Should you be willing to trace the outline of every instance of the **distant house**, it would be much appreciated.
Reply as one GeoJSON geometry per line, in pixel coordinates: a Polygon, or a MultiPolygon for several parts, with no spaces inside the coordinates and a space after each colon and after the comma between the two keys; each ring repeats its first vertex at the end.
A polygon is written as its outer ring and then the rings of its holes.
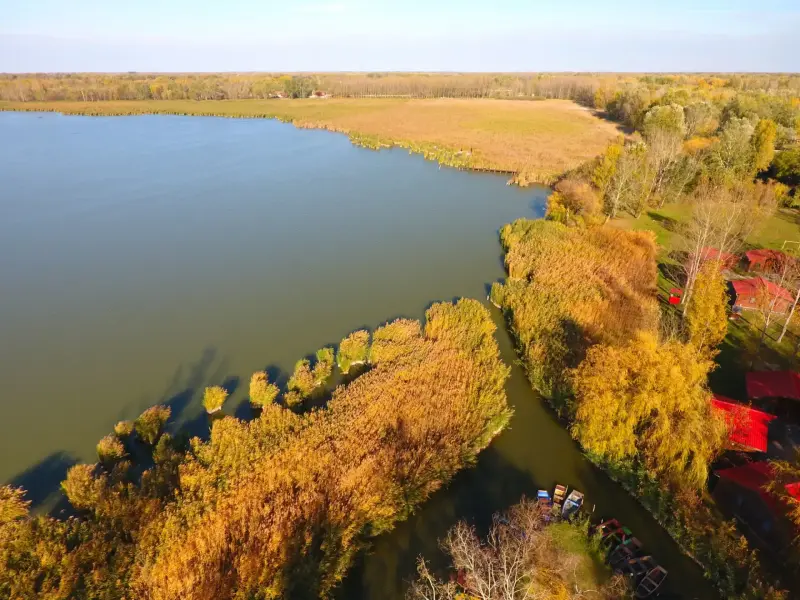
{"type": "Polygon", "coordinates": [[[311,94],[310,98],[318,99],[322,99],[329,98],[330,96],[327,92],[320,90],[316,90],[311,94]]]}
{"type": "Polygon", "coordinates": [[[733,290],[733,305],[743,310],[756,309],[766,309],[772,303],[772,312],[782,314],[788,312],[795,298],[789,291],[762,277],[734,280],[731,283],[733,290]]]}
{"type": "Polygon", "coordinates": [[[775,273],[780,272],[786,262],[792,259],[781,251],[766,249],[755,249],[745,252],[745,261],[748,271],[754,272],[775,273]]]}
{"type": "Polygon", "coordinates": [[[734,267],[738,261],[738,257],[736,255],[726,252],[720,251],[719,249],[711,247],[703,247],[700,252],[700,259],[702,263],[713,260],[720,261],[724,269],[729,269],[734,267]]]}
{"type": "Polygon", "coordinates": [[[749,451],[767,452],[768,442],[769,425],[777,417],[741,404],[723,396],[715,394],[712,400],[712,407],[723,416],[728,426],[729,434],[729,445],[735,449],[749,451]]]}
{"type": "MultiPolygon", "coordinates": [[[[789,548],[796,534],[796,529],[787,516],[787,507],[781,499],[766,490],[767,485],[774,479],[774,473],[770,464],[766,462],[753,462],[741,466],[719,470],[715,473],[719,478],[713,490],[712,495],[720,508],[726,513],[734,517],[745,526],[751,539],[755,539],[764,548],[775,553],[779,553],[789,548]]],[[[800,484],[794,483],[786,486],[786,490],[795,498],[800,501],[800,484]]]]}

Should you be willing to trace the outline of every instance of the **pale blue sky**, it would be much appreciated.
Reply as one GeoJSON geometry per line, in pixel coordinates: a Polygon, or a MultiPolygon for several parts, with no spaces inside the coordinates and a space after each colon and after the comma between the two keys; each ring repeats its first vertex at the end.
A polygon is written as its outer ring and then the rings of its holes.
{"type": "Polygon", "coordinates": [[[536,71],[547,70],[616,71],[800,71],[800,0],[563,0],[559,2],[536,0],[455,1],[307,0],[275,2],[264,0],[0,0],[0,71],[221,71],[405,70],[536,71]]]}

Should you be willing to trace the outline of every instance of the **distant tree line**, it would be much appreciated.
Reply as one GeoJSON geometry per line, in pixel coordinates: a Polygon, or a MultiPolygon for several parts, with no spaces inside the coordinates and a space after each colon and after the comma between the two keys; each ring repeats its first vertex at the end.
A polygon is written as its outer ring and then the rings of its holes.
{"type": "Polygon", "coordinates": [[[159,74],[137,73],[111,74],[12,74],[0,75],[0,101],[25,101],[182,100],[262,99],[280,96],[308,97],[315,89],[335,97],[484,98],[494,97],[517,98],[550,98],[567,99],[604,109],[619,93],[623,94],[613,109],[621,116],[659,98],[668,103],[678,96],[701,97],[714,103],[725,102],[737,94],[758,92],[777,98],[797,98],[800,94],[800,75],[669,75],[513,73],[333,73],[311,74],[248,73],[192,74],[159,74]]]}

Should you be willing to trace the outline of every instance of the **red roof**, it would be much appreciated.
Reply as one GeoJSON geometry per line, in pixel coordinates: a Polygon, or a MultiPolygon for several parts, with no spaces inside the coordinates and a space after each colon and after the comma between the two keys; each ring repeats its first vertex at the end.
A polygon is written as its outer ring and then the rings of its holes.
{"type": "Polygon", "coordinates": [[[762,277],[757,277],[748,279],[734,280],[731,282],[737,296],[741,296],[756,297],[765,290],[772,297],[782,298],[792,303],[794,298],[789,291],[762,277]]]}
{"type": "Polygon", "coordinates": [[[800,400],[800,375],[792,371],[762,371],[760,372],[750,372],[746,374],[746,388],[749,399],[772,398],[782,398],[800,400]]]}
{"type": "Polygon", "coordinates": [[[763,249],[755,249],[745,252],[745,255],[749,262],[757,262],[776,261],[781,262],[787,255],[780,251],[761,248],[763,249]]]}
{"type": "Polygon", "coordinates": [[[730,253],[721,251],[719,249],[711,247],[703,247],[700,252],[702,261],[716,260],[720,261],[724,264],[729,264],[736,261],[736,256],[730,253]]]}
{"type": "Polygon", "coordinates": [[[729,439],[737,445],[763,452],[767,451],[769,423],[777,417],[751,408],[735,402],[722,396],[715,395],[711,403],[716,409],[724,412],[724,417],[729,428],[729,439]]]}
{"type": "MultiPolygon", "coordinates": [[[[765,490],[766,486],[774,479],[774,472],[771,465],[767,462],[752,462],[745,465],[716,471],[719,477],[733,482],[747,489],[758,493],[764,501],[774,512],[779,508],[778,498],[765,490]]],[[[800,482],[787,484],[786,489],[793,499],[800,500],[800,482]]]]}

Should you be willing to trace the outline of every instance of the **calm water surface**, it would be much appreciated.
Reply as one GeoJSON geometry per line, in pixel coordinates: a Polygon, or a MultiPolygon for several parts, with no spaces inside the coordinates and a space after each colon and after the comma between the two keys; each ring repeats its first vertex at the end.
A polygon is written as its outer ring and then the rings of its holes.
{"type": "MultiPolygon", "coordinates": [[[[484,298],[487,284],[504,276],[496,231],[517,217],[542,217],[547,189],[506,187],[504,178],[444,169],[399,150],[374,152],[352,146],[344,136],[296,128],[273,121],[158,116],[98,118],[0,112],[0,409],[0,481],[24,485],[37,505],[53,504],[59,480],[74,461],[94,461],[94,445],[118,420],[133,418],[152,403],[169,402],[180,424],[201,415],[200,396],[205,385],[239,386],[225,410],[241,411],[250,373],[268,367],[285,376],[296,360],[364,325],[371,328],[398,316],[421,317],[430,302],[463,296],[484,298]]],[[[694,565],[678,554],[670,540],[629,496],[584,460],[568,436],[532,392],[519,368],[515,366],[507,389],[516,413],[510,427],[479,459],[477,467],[463,473],[360,560],[343,586],[341,598],[400,598],[418,555],[437,556],[436,541],[461,517],[485,524],[491,513],[558,481],[581,488],[599,511],[624,519],[668,570],[686,597],[708,597],[708,589],[694,565]]],[[[504,359],[514,361],[512,345],[495,310],[504,359]]]]}

